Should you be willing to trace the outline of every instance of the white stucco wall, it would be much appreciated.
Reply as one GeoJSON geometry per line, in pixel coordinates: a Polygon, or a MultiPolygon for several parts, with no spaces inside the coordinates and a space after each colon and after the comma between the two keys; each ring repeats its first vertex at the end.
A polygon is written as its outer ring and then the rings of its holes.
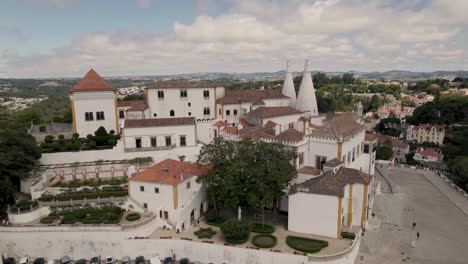
{"type": "Polygon", "coordinates": [[[108,91],[104,91],[100,92],[76,92],[69,96],[74,104],[76,128],[81,137],[85,137],[89,134],[93,134],[101,125],[108,131],[113,130],[117,132],[117,126],[115,109],[116,105],[116,96],[114,92],[108,91]],[[93,121],[85,121],[85,112],[93,112],[93,121]],[[96,112],[99,112],[104,111],[104,120],[97,120],[96,112]]]}
{"type": "Polygon", "coordinates": [[[48,207],[40,207],[35,210],[26,213],[14,214],[12,214],[14,213],[8,214],[9,221],[13,224],[22,224],[29,223],[36,220],[46,216],[50,213],[50,208],[48,207]]]}
{"type": "Polygon", "coordinates": [[[309,151],[309,155],[307,155],[307,166],[316,167],[316,156],[323,156],[327,157],[327,161],[337,157],[338,151],[338,146],[336,142],[335,141],[313,138],[311,138],[310,143],[309,151]]]}
{"type": "Polygon", "coordinates": [[[289,129],[289,124],[292,123],[293,123],[294,127],[297,128],[298,128],[298,120],[301,116],[301,114],[295,114],[293,115],[278,116],[276,117],[266,118],[262,120],[262,124],[265,125],[268,121],[272,121],[280,125],[280,133],[289,129]]]}
{"type": "Polygon", "coordinates": [[[321,195],[315,194],[298,192],[297,194],[289,195],[288,210],[288,229],[292,231],[303,233],[312,234],[336,238],[337,234],[338,204],[338,197],[334,196],[321,195]]]}
{"type": "Polygon", "coordinates": [[[167,137],[171,137],[171,144],[176,146],[180,146],[180,137],[185,135],[186,141],[186,146],[196,146],[196,129],[195,125],[186,125],[182,126],[153,127],[129,128],[124,128],[122,136],[124,138],[125,148],[135,148],[136,144],[135,142],[136,138],[140,138],[142,142],[142,148],[151,148],[151,138],[154,137],[157,139],[157,147],[166,146],[165,139],[167,137]]]}
{"type": "Polygon", "coordinates": [[[224,95],[224,87],[219,87],[217,88],[209,87],[207,88],[176,88],[154,89],[148,89],[147,93],[148,97],[147,101],[149,105],[151,118],[159,118],[170,117],[170,111],[174,109],[175,117],[184,117],[193,116],[197,118],[215,118],[215,109],[216,99],[224,95]],[[187,98],[180,98],[180,90],[187,90],[187,98]],[[164,91],[164,99],[158,99],[158,91],[164,91]],[[210,107],[210,115],[204,115],[204,107],[210,107]],[[203,92],[205,89],[210,91],[209,97],[205,99],[203,92]],[[216,98],[215,98],[215,88],[216,90],[216,98]]]}

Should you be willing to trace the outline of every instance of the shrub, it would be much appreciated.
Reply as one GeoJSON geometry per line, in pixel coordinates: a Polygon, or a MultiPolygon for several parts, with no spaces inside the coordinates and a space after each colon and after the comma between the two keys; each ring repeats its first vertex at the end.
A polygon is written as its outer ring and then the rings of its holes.
{"type": "Polygon", "coordinates": [[[114,135],[115,133],[115,131],[114,130],[111,130],[110,129],[109,134],[114,135]]]}
{"type": "Polygon", "coordinates": [[[257,233],[266,234],[270,234],[274,232],[275,231],[275,227],[271,225],[267,224],[257,223],[252,223],[251,226],[251,231],[257,233]]]}
{"type": "Polygon", "coordinates": [[[95,137],[91,134],[89,134],[85,137],[90,141],[95,137]]]}
{"type": "Polygon", "coordinates": [[[353,239],[354,241],[355,237],[355,233],[345,232],[341,232],[341,237],[347,239],[353,239]]]}
{"type": "Polygon", "coordinates": [[[254,246],[261,248],[270,248],[274,247],[277,243],[277,237],[271,234],[258,234],[253,237],[251,241],[254,246]]]}
{"type": "Polygon", "coordinates": [[[214,210],[210,210],[205,213],[205,222],[209,225],[221,227],[220,226],[227,220],[222,217],[218,215],[219,216],[216,216],[216,212],[214,210]]]}
{"type": "Polygon", "coordinates": [[[45,224],[50,224],[54,222],[57,218],[57,216],[50,216],[50,213],[49,216],[45,217],[40,220],[40,223],[45,224]]]}
{"type": "Polygon", "coordinates": [[[328,246],[328,242],[327,241],[309,238],[293,236],[287,236],[286,241],[287,244],[292,248],[302,252],[309,253],[314,253],[318,252],[323,248],[328,246]]]}
{"type": "Polygon", "coordinates": [[[199,239],[206,238],[210,239],[212,236],[216,234],[216,231],[215,231],[210,227],[206,228],[198,228],[200,229],[194,232],[194,233],[199,239]]]}
{"type": "Polygon", "coordinates": [[[54,136],[52,135],[48,135],[44,138],[44,142],[47,143],[52,143],[54,139],[54,136]]]}
{"type": "Polygon", "coordinates": [[[127,221],[135,221],[140,219],[141,217],[142,216],[138,213],[131,213],[127,215],[126,218],[127,221]]]}
{"type": "Polygon", "coordinates": [[[96,147],[96,142],[95,141],[91,141],[87,144],[91,147],[96,147]]]}
{"type": "Polygon", "coordinates": [[[64,140],[64,138],[65,138],[63,134],[60,134],[58,137],[59,140],[64,140]]]}
{"type": "Polygon", "coordinates": [[[244,243],[248,240],[250,232],[250,227],[249,223],[243,220],[231,219],[226,221],[220,227],[226,241],[233,244],[240,244],[244,243]]]}

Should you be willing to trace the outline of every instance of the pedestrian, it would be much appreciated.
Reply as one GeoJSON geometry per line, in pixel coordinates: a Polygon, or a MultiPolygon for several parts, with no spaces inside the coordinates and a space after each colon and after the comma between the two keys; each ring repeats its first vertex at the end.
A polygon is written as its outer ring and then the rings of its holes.
{"type": "Polygon", "coordinates": [[[416,225],[415,221],[414,223],[413,221],[413,229],[415,229],[416,225]]]}
{"type": "Polygon", "coordinates": [[[417,241],[413,240],[411,243],[411,245],[414,249],[415,247],[415,242],[417,241]]]}
{"type": "Polygon", "coordinates": [[[419,240],[420,237],[420,233],[418,231],[417,233],[417,239],[419,240]]]}

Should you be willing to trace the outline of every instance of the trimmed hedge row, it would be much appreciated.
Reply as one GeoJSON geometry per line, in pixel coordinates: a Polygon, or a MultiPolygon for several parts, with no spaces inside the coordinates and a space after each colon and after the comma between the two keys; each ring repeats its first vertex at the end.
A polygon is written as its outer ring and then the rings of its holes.
{"type": "Polygon", "coordinates": [[[50,224],[54,222],[56,220],[57,220],[58,217],[56,216],[49,216],[42,218],[40,221],[40,223],[45,224],[50,224]]]}
{"type": "Polygon", "coordinates": [[[233,244],[242,244],[248,241],[250,233],[250,227],[249,223],[243,220],[232,219],[225,221],[220,227],[226,241],[233,244]]]}
{"type": "Polygon", "coordinates": [[[126,220],[129,221],[135,221],[140,219],[141,217],[141,215],[140,214],[135,212],[136,213],[131,213],[126,216],[126,220]]]}
{"type": "Polygon", "coordinates": [[[75,200],[83,200],[84,198],[89,199],[97,199],[98,197],[102,198],[117,197],[121,197],[129,195],[127,190],[123,191],[105,192],[94,192],[84,193],[80,192],[72,193],[65,193],[54,196],[43,196],[37,199],[40,201],[47,202],[56,200],[61,201],[67,201],[72,199],[75,200]]]}
{"type": "Polygon", "coordinates": [[[328,246],[328,242],[323,240],[314,239],[310,238],[293,236],[287,236],[286,241],[287,245],[296,250],[307,253],[314,253],[318,252],[323,248],[328,246]]]}
{"type": "Polygon", "coordinates": [[[105,185],[118,185],[123,184],[128,182],[128,179],[124,177],[120,177],[116,178],[113,178],[104,180],[102,179],[93,180],[95,179],[85,180],[76,180],[68,182],[65,182],[59,181],[52,185],[52,187],[76,188],[84,186],[92,186],[90,187],[105,185]]]}
{"type": "Polygon", "coordinates": [[[254,246],[261,248],[270,248],[274,247],[277,243],[277,237],[271,234],[258,234],[254,236],[251,241],[254,246]],[[269,243],[263,242],[261,240],[262,238],[266,238],[271,239],[269,243]]]}
{"type": "Polygon", "coordinates": [[[226,220],[226,219],[220,216],[217,216],[214,210],[210,210],[205,213],[205,221],[208,225],[220,227],[226,220]]]}
{"type": "Polygon", "coordinates": [[[194,232],[194,233],[199,239],[203,238],[207,238],[209,239],[214,235],[216,234],[216,231],[215,231],[210,227],[206,228],[198,228],[200,229],[194,232]]]}
{"type": "Polygon", "coordinates": [[[354,240],[356,235],[354,234],[356,233],[345,232],[341,232],[341,237],[346,239],[350,239],[354,240]]]}
{"type": "Polygon", "coordinates": [[[122,217],[125,210],[119,207],[115,206],[103,206],[101,207],[91,207],[72,209],[67,209],[59,211],[55,210],[49,214],[49,217],[53,217],[57,218],[61,216],[62,218],[62,223],[67,224],[73,224],[79,222],[86,224],[115,224],[119,223],[122,217]]]}
{"type": "Polygon", "coordinates": [[[273,225],[258,223],[252,223],[250,226],[252,232],[256,233],[265,234],[270,234],[274,232],[275,231],[275,227],[273,225]]]}

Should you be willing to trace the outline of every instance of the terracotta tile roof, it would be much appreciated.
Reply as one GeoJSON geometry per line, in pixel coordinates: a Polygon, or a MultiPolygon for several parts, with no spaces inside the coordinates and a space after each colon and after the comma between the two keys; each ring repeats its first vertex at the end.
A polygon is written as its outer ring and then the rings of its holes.
{"type": "Polygon", "coordinates": [[[219,127],[223,127],[228,126],[230,125],[226,122],[222,121],[218,121],[214,124],[212,125],[214,126],[219,127]]]}
{"type": "Polygon", "coordinates": [[[174,88],[211,88],[220,87],[217,83],[207,82],[199,82],[179,81],[157,81],[152,84],[148,85],[147,89],[153,89],[174,88]]]}
{"type": "Polygon", "coordinates": [[[303,116],[302,116],[297,120],[299,121],[306,122],[310,122],[310,120],[303,116]]]}
{"type": "Polygon", "coordinates": [[[304,113],[294,108],[288,106],[286,107],[260,107],[254,110],[249,112],[245,115],[247,119],[254,118],[262,119],[267,118],[281,116],[297,114],[299,114],[304,113]]]}
{"type": "Polygon", "coordinates": [[[442,125],[423,124],[422,124],[418,126],[414,126],[413,125],[412,130],[418,130],[423,129],[421,130],[431,131],[432,128],[434,128],[437,130],[435,131],[441,132],[445,130],[444,126],[442,125]]]}
{"type": "Polygon", "coordinates": [[[202,176],[210,171],[210,167],[206,165],[202,165],[198,163],[183,162],[171,159],[167,159],[162,161],[143,171],[138,173],[130,179],[130,181],[155,183],[164,184],[176,185],[185,180],[193,176],[202,176]]]}
{"type": "Polygon", "coordinates": [[[226,133],[231,134],[236,134],[238,133],[238,129],[236,127],[228,126],[229,127],[226,127],[222,130],[226,133]]]}
{"type": "Polygon", "coordinates": [[[284,99],[289,98],[281,93],[280,91],[270,90],[238,90],[236,91],[226,91],[225,96],[221,98],[217,99],[217,103],[225,105],[226,104],[239,104],[243,102],[249,102],[257,104],[264,104],[263,99],[284,99]]]}
{"type": "Polygon", "coordinates": [[[272,128],[278,125],[277,123],[270,120],[270,121],[267,122],[264,126],[268,128],[272,128]]]}
{"type": "Polygon", "coordinates": [[[317,169],[313,167],[305,166],[299,170],[298,169],[298,173],[312,175],[320,175],[320,170],[317,169]]]}
{"type": "Polygon", "coordinates": [[[433,150],[426,149],[418,152],[416,153],[419,154],[422,156],[428,156],[437,157],[439,158],[443,156],[442,154],[433,150]]]}
{"type": "Polygon", "coordinates": [[[125,128],[130,128],[151,127],[155,127],[174,126],[195,125],[195,118],[193,117],[180,117],[178,118],[166,118],[144,119],[126,119],[124,125],[125,128]]]}
{"type": "Polygon", "coordinates": [[[119,107],[129,107],[128,111],[141,111],[145,110],[149,108],[145,100],[134,100],[130,101],[117,101],[118,108],[119,107]]]}
{"type": "Polygon", "coordinates": [[[376,140],[377,136],[377,134],[373,133],[365,133],[365,141],[370,142],[372,142],[376,140]]]}
{"type": "Polygon", "coordinates": [[[247,127],[251,127],[251,126],[247,121],[245,118],[239,118],[239,122],[244,128],[247,127]]]}
{"type": "Polygon", "coordinates": [[[300,132],[293,128],[290,128],[276,136],[275,139],[286,142],[297,142],[302,140],[304,136],[304,134],[300,132]]]}
{"type": "Polygon", "coordinates": [[[239,130],[238,129],[239,136],[242,138],[263,139],[262,138],[268,139],[272,139],[276,136],[274,136],[275,132],[274,129],[268,128],[264,128],[260,126],[255,126],[253,127],[244,128],[239,130]]]}
{"type": "Polygon", "coordinates": [[[331,167],[335,167],[340,165],[344,163],[343,162],[336,158],[332,159],[326,162],[323,166],[331,167]]]}
{"type": "Polygon", "coordinates": [[[356,183],[368,185],[372,180],[372,176],[355,169],[341,167],[336,173],[332,171],[325,172],[322,176],[316,177],[308,180],[302,183],[291,186],[289,191],[289,195],[301,192],[317,194],[344,197],[344,187],[349,184],[354,184],[356,183]]]}
{"type": "Polygon", "coordinates": [[[360,124],[355,120],[356,114],[353,112],[345,112],[343,113],[330,113],[327,117],[322,126],[318,127],[313,133],[312,135],[316,137],[321,137],[334,139],[339,140],[341,138],[345,139],[365,129],[365,126],[360,124]]]}
{"type": "Polygon", "coordinates": [[[115,89],[111,86],[97,73],[92,69],[88,71],[88,72],[78,83],[74,88],[70,90],[70,93],[77,92],[83,92],[104,91],[115,91],[115,89]]]}

